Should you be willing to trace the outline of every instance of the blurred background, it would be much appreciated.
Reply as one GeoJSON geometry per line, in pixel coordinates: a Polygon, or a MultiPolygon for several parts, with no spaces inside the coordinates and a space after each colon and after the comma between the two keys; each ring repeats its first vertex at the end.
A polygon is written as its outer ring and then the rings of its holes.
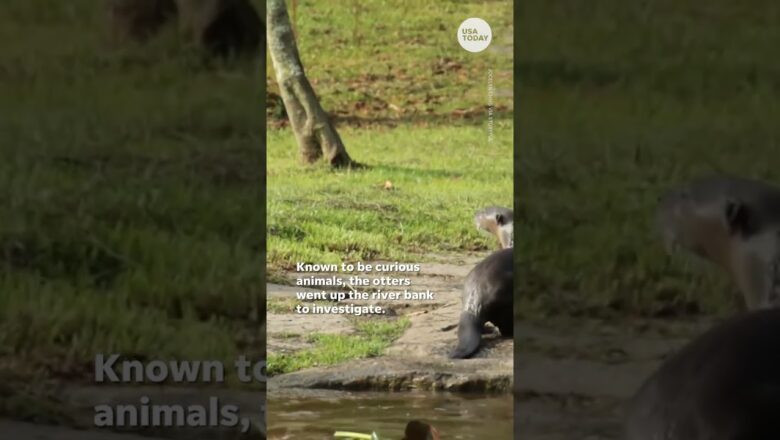
{"type": "Polygon", "coordinates": [[[615,438],[622,403],[663,357],[716,320],[741,308],[738,291],[729,278],[712,266],[668,257],[652,224],[657,198],[667,189],[694,178],[715,174],[733,174],[780,183],[778,109],[780,63],[774,54],[780,31],[774,24],[780,17],[780,6],[767,0],[745,4],[723,1],[703,3],[660,0],[629,2],[609,1],[518,2],[516,77],[520,84],[518,198],[519,280],[516,309],[522,323],[517,342],[517,380],[522,388],[517,409],[518,434],[528,439],[615,438]]]}
{"type": "MultiPolygon", "coordinates": [[[[123,397],[124,401],[138,399],[126,387],[92,389],[93,359],[96,353],[121,353],[131,359],[215,359],[230,362],[240,353],[260,359],[264,354],[263,242],[264,238],[263,183],[264,138],[263,91],[263,3],[123,0],[93,1],[7,0],[0,9],[0,281],[0,432],[4,438],[25,438],[38,433],[33,427],[11,424],[10,419],[82,427],[91,425],[91,403],[123,397]]],[[[183,400],[203,398],[204,391],[192,390],[183,400]]],[[[66,438],[68,431],[57,431],[52,438],[66,438]]],[[[252,407],[257,411],[263,398],[257,398],[252,407]]]]}

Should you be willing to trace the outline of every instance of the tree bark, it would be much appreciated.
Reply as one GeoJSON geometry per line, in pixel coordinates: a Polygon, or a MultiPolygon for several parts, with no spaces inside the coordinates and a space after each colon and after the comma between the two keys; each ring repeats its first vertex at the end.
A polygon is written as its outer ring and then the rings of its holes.
{"type": "Polygon", "coordinates": [[[298,144],[301,158],[304,163],[311,164],[324,157],[333,167],[356,166],[349,155],[339,135],[317,98],[312,86],[306,77],[296,44],[290,20],[284,0],[267,0],[267,42],[276,78],[289,119],[298,144]]]}

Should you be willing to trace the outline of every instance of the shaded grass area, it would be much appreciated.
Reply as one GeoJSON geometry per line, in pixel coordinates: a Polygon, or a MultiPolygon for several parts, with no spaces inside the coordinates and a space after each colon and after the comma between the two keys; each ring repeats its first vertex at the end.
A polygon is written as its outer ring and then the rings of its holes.
{"type": "Polygon", "coordinates": [[[23,365],[11,365],[20,361],[4,357],[0,366],[0,416],[11,416],[16,419],[34,423],[57,424],[76,424],[72,416],[51,390],[57,385],[42,375],[38,375],[34,381],[30,381],[30,370],[25,370],[23,365]]]}
{"type": "MultiPolygon", "coordinates": [[[[486,102],[488,70],[493,69],[494,87],[507,93],[496,93],[495,100],[496,111],[507,113],[512,109],[512,19],[513,3],[509,1],[450,1],[422,2],[411,0],[321,1],[303,0],[298,2],[295,24],[296,38],[306,72],[326,110],[347,124],[390,124],[401,121],[430,125],[446,123],[468,117],[483,121],[486,102]],[[468,17],[480,17],[489,22],[493,33],[493,41],[489,49],[479,54],[468,53],[459,46],[456,35],[459,24],[468,17]]],[[[286,123],[278,100],[269,99],[269,123],[286,123]]],[[[270,61],[268,67],[268,92],[279,95],[270,61]]]]}
{"type": "Polygon", "coordinates": [[[42,378],[89,382],[95,353],[118,353],[139,359],[215,359],[231,362],[238,353],[258,358],[264,354],[262,254],[261,122],[257,107],[262,97],[255,63],[204,63],[202,55],[181,50],[171,29],[145,47],[129,46],[113,49],[105,43],[102,15],[104,4],[86,0],[34,2],[8,0],[0,13],[0,44],[3,55],[0,66],[0,171],[0,368],[20,377],[19,384],[42,378]]]}
{"type": "Polygon", "coordinates": [[[268,263],[271,274],[293,269],[297,262],[316,263],[332,263],[378,259],[415,260],[425,253],[453,253],[465,250],[484,250],[495,246],[495,241],[478,234],[471,219],[475,211],[491,204],[511,206],[513,173],[510,122],[498,121],[494,143],[488,144],[484,127],[469,126],[376,128],[372,130],[342,128],[342,134],[353,156],[370,165],[368,169],[334,172],[324,166],[303,167],[298,163],[296,145],[288,130],[269,131],[268,160],[268,263]],[[386,182],[390,182],[392,189],[386,189],[386,182]]]}
{"type": "Polygon", "coordinates": [[[333,365],[351,360],[379,356],[396,339],[401,336],[410,324],[407,318],[401,318],[390,320],[362,320],[355,322],[355,334],[325,334],[317,333],[306,336],[307,342],[313,343],[314,347],[289,354],[274,353],[268,355],[268,372],[270,376],[292,372],[311,367],[333,365]]]}
{"type": "Polygon", "coordinates": [[[726,277],[707,265],[688,267],[681,260],[666,257],[650,222],[656,199],[668,186],[700,176],[724,172],[780,182],[778,147],[780,103],[780,60],[773,55],[780,31],[773,23],[780,17],[780,8],[773,2],[761,1],[748,5],[717,1],[704,4],[663,0],[638,4],[615,1],[589,2],[520,2],[521,21],[517,25],[520,40],[528,42],[518,54],[515,73],[522,84],[518,100],[524,103],[519,116],[520,149],[518,230],[520,311],[531,316],[561,314],[670,316],[693,313],[716,313],[734,309],[736,289],[726,277]]]}

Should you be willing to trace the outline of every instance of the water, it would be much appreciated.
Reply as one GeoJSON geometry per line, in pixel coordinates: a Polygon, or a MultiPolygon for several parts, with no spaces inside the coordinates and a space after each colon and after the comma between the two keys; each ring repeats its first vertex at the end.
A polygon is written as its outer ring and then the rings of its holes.
{"type": "Polygon", "coordinates": [[[268,439],[277,440],[287,439],[314,440],[332,439],[334,432],[338,430],[365,433],[377,432],[381,440],[400,440],[403,436],[403,431],[407,422],[414,419],[422,420],[435,426],[444,440],[463,439],[512,439],[513,427],[513,401],[511,395],[468,395],[445,393],[383,393],[367,392],[353,393],[337,391],[301,391],[275,390],[268,393],[267,431],[268,439]]]}

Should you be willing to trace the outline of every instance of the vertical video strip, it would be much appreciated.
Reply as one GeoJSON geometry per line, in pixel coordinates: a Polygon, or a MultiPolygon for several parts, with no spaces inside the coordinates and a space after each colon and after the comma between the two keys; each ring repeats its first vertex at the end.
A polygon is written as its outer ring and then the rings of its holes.
{"type": "Polygon", "coordinates": [[[504,0],[487,3],[391,1],[343,1],[305,2],[269,0],[267,14],[269,63],[267,67],[268,357],[268,437],[305,439],[340,438],[424,438],[512,439],[513,315],[513,2],[504,0]]]}
{"type": "MultiPolygon", "coordinates": [[[[522,184],[521,147],[523,133],[522,126],[521,111],[523,110],[522,91],[523,84],[519,60],[523,45],[522,35],[518,27],[513,27],[513,61],[512,65],[513,79],[513,96],[518,104],[513,106],[514,110],[513,139],[513,207],[521,219],[524,209],[522,197],[525,189],[522,184]]],[[[526,284],[521,281],[513,281],[513,338],[514,342],[513,351],[513,383],[512,387],[513,403],[513,439],[523,438],[523,409],[521,405],[522,390],[521,385],[522,378],[520,370],[522,360],[521,347],[523,341],[522,330],[521,293],[526,284]]],[[[513,10],[513,21],[516,26],[522,26],[525,10],[521,2],[515,2],[513,10]]],[[[522,264],[522,251],[514,253],[513,257],[514,265],[513,272],[523,277],[522,264]]],[[[521,235],[525,226],[523,222],[518,222],[519,230],[521,235]]],[[[523,243],[522,236],[519,236],[520,242],[523,243]]]]}
{"type": "Polygon", "coordinates": [[[263,240],[265,234],[263,188],[264,93],[260,68],[264,53],[264,3],[259,0],[76,0],[12,1],[4,2],[0,19],[5,41],[0,59],[0,350],[0,439],[162,439],[265,438],[264,417],[265,314],[263,240]]]}
{"type": "Polygon", "coordinates": [[[517,438],[529,439],[722,440],[780,438],[780,356],[776,353],[780,342],[780,262],[780,157],[777,153],[777,61],[773,54],[780,11],[775,3],[761,0],[748,6],[717,0],[706,5],[693,2],[522,2],[518,30],[518,72],[522,82],[519,99],[521,214],[518,311],[518,360],[516,372],[517,438]]]}

